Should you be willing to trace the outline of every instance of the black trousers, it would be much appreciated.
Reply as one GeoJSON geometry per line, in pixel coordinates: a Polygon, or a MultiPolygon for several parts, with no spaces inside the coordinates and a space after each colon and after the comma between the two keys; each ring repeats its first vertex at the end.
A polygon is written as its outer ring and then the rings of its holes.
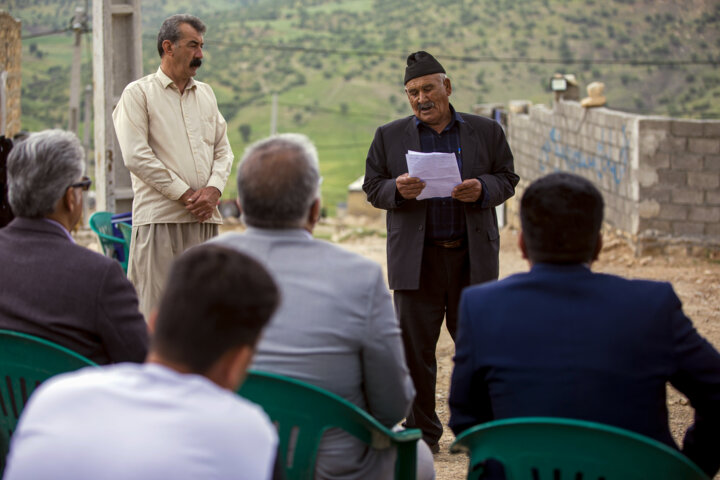
{"type": "Polygon", "coordinates": [[[438,443],[443,431],[443,427],[435,411],[437,366],[435,353],[443,319],[451,336],[454,340],[457,323],[459,299],[462,289],[470,284],[470,268],[468,250],[466,245],[456,248],[445,248],[426,243],[423,252],[419,290],[394,290],[394,301],[401,328],[404,347],[409,370],[416,389],[416,396],[405,424],[408,428],[418,428],[422,430],[424,439],[430,446],[438,443]]]}

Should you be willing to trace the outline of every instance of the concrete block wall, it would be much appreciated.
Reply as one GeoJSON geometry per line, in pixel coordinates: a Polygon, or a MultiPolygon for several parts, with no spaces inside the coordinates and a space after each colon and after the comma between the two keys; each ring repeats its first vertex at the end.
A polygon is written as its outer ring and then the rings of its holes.
{"type": "Polygon", "coordinates": [[[606,203],[605,218],[606,224],[624,234],[640,255],[672,247],[691,251],[720,250],[720,121],[710,120],[697,121],[635,115],[603,108],[584,109],[576,101],[557,102],[552,108],[543,105],[531,106],[527,114],[511,113],[508,122],[508,139],[514,154],[516,171],[522,177],[514,200],[508,203],[508,224],[519,226],[518,212],[519,198],[529,182],[553,171],[568,171],[589,179],[601,190],[606,203]]]}
{"type": "Polygon", "coordinates": [[[5,129],[5,136],[10,138],[21,130],[21,54],[21,22],[16,20],[6,12],[0,11],[0,76],[4,71],[6,98],[3,98],[6,118],[5,129]]]}
{"type": "Polygon", "coordinates": [[[667,245],[685,245],[693,247],[720,245],[720,121],[703,121],[645,117],[638,120],[638,138],[640,149],[638,173],[639,203],[637,237],[645,249],[661,249],[667,245]]]}

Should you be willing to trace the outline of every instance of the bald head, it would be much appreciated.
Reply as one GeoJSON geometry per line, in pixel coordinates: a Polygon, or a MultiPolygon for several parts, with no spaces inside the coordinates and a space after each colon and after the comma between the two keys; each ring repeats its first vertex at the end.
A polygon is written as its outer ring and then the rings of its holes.
{"type": "Polygon", "coordinates": [[[319,172],[317,150],[306,136],[298,134],[280,134],[260,141],[247,148],[239,166],[237,175],[238,195],[244,222],[249,226],[278,229],[301,228],[305,226],[314,204],[319,197],[319,172]]]}

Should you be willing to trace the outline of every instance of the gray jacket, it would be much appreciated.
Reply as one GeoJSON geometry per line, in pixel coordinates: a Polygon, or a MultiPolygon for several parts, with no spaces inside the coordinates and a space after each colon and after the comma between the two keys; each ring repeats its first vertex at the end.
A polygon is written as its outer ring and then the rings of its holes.
{"type": "MultiPolygon", "coordinates": [[[[380,265],[361,256],[324,241],[314,239],[304,230],[275,230],[257,229],[250,227],[245,234],[230,233],[214,238],[211,242],[235,248],[249,254],[263,263],[274,276],[280,287],[282,298],[280,307],[263,334],[257,350],[252,368],[293,377],[333,392],[366,410],[388,428],[403,419],[408,412],[415,393],[406,364],[399,326],[380,265]]],[[[318,478],[366,479],[378,478],[377,469],[387,462],[386,451],[373,451],[350,435],[337,431],[331,431],[326,434],[319,452],[317,470],[318,478]]]]}

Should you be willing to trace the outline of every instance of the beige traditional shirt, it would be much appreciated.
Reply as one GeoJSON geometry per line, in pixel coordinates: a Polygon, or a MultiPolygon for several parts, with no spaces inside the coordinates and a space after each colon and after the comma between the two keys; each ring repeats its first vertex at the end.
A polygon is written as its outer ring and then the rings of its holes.
{"type": "MultiPolygon", "coordinates": [[[[210,86],[191,78],[182,95],[171,79],[159,68],[156,72],[131,83],[125,89],[113,113],[113,121],[125,165],[130,170],[134,195],[132,220],[134,225],[157,223],[191,223],[197,221],[179,200],[185,191],[211,186],[223,191],[232,167],[233,155],[227,135],[227,124],[218,109],[216,97],[210,86]]],[[[222,218],[217,208],[208,223],[222,223],[222,218]]]]}

